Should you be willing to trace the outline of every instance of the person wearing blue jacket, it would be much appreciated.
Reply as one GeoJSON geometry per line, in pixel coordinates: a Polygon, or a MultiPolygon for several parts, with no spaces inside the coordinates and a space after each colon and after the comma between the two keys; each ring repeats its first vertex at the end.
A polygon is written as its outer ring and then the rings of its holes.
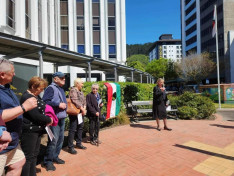
{"type": "Polygon", "coordinates": [[[65,93],[62,87],[65,83],[65,77],[64,73],[60,72],[57,72],[52,75],[53,79],[53,81],[46,89],[43,96],[43,101],[47,104],[51,106],[54,110],[55,113],[58,118],[58,125],[56,126],[51,126],[50,128],[55,138],[51,141],[49,138],[48,141],[46,152],[44,159],[44,167],[45,165],[47,171],[55,171],[56,167],[54,166],[53,162],[59,164],[63,164],[66,162],[58,157],[62,148],[64,137],[65,119],[67,116],[66,112],[67,104],[65,93]]]}
{"type": "Polygon", "coordinates": [[[6,126],[6,130],[10,133],[12,139],[8,146],[0,152],[0,175],[2,175],[4,171],[5,166],[8,166],[7,175],[11,175],[18,176],[21,174],[22,168],[25,162],[25,157],[23,153],[19,144],[19,137],[21,133],[22,125],[22,114],[27,111],[31,110],[37,106],[37,100],[33,97],[24,102],[21,106],[19,100],[11,89],[9,83],[11,83],[14,75],[15,75],[14,66],[12,62],[8,60],[0,58],[0,111],[1,117],[6,126]]]}

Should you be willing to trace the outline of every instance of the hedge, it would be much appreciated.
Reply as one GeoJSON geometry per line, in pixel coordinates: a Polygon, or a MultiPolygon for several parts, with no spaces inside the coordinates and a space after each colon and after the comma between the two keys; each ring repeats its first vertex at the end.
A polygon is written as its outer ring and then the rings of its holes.
{"type": "MultiPolygon", "coordinates": [[[[201,95],[189,92],[185,92],[185,93],[179,96],[169,95],[168,97],[171,103],[171,105],[176,105],[178,109],[178,115],[180,119],[204,119],[210,117],[216,110],[215,105],[212,100],[208,98],[201,95]]],[[[121,112],[125,113],[128,106],[131,101],[138,100],[138,101],[151,100],[153,99],[153,87],[156,85],[154,84],[137,83],[131,82],[120,82],[121,90],[121,112]]],[[[107,81],[103,81],[101,82],[95,82],[95,83],[99,84],[99,92],[101,95],[103,99],[104,104],[105,106],[106,93],[106,88],[104,84],[107,81]]],[[[93,83],[93,82],[86,82],[84,83],[84,87],[82,90],[84,93],[86,95],[91,92],[91,87],[93,83]]],[[[105,107],[101,110],[104,114],[106,110],[105,107]]]]}

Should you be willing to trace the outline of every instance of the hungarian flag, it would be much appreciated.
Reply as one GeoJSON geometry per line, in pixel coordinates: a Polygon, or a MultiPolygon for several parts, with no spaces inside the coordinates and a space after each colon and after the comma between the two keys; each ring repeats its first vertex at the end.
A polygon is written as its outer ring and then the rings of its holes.
{"type": "Polygon", "coordinates": [[[115,117],[119,114],[121,102],[121,92],[120,85],[116,83],[104,83],[104,84],[107,88],[107,112],[106,119],[113,118],[111,117],[115,117]]]}
{"type": "Polygon", "coordinates": [[[217,19],[216,6],[214,6],[213,20],[212,23],[212,36],[213,38],[216,34],[216,27],[217,19]]]}

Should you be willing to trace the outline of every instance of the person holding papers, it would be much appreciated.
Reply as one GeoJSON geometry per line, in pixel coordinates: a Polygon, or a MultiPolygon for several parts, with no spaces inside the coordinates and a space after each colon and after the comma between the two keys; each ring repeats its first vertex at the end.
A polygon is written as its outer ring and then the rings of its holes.
{"type": "Polygon", "coordinates": [[[24,153],[26,157],[26,162],[24,166],[23,167],[21,175],[24,176],[35,176],[36,174],[36,167],[37,157],[39,153],[40,149],[41,137],[44,132],[45,134],[45,126],[53,123],[53,120],[49,117],[45,115],[45,104],[44,102],[39,95],[47,86],[47,81],[39,77],[35,76],[30,79],[28,83],[28,90],[24,92],[21,98],[20,102],[21,104],[25,102],[28,98],[35,97],[37,100],[37,107],[23,114],[23,124],[22,129],[21,146],[24,153]]]}
{"type": "Polygon", "coordinates": [[[100,109],[103,105],[101,98],[98,92],[99,86],[98,84],[93,84],[92,87],[92,92],[90,93],[86,96],[87,108],[87,115],[89,119],[89,128],[90,142],[92,145],[96,145],[101,143],[100,139],[99,141],[98,139],[100,124],[100,123],[99,119],[101,115],[101,111],[100,109]]]}
{"type": "Polygon", "coordinates": [[[74,86],[70,88],[69,96],[72,102],[77,108],[81,110],[81,113],[77,115],[69,115],[70,123],[69,127],[68,142],[68,152],[72,154],[77,154],[77,152],[74,148],[73,142],[75,134],[76,133],[77,134],[76,143],[76,147],[84,150],[88,148],[82,145],[82,136],[84,124],[84,115],[86,115],[86,100],[84,95],[82,91],[81,91],[83,86],[83,82],[81,78],[76,78],[74,81],[74,86]]]}
{"type": "Polygon", "coordinates": [[[45,90],[43,97],[44,102],[49,105],[53,108],[54,112],[58,119],[58,124],[55,126],[51,126],[50,128],[52,132],[54,137],[52,141],[49,138],[48,140],[45,157],[44,158],[44,167],[45,165],[47,171],[55,171],[56,167],[54,166],[53,162],[57,164],[65,164],[65,161],[60,158],[59,159],[59,155],[63,145],[64,138],[65,118],[67,117],[66,108],[67,110],[67,105],[66,96],[63,87],[65,83],[65,74],[61,72],[56,72],[52,75],[53,81],[45,90]]]}
{"type": "Polygon", "coordinates": [[[153,107],[152,105],[153,111],[153,118],[156,118],[157,127],[155,128],[159,131],[161,131],[159,119],[161,119],[162,117],[164,124],[164,130],[166,130],[171,131],[172,129],[167,127],[167,119],[166,106],[168,106],[167,101],[168,100],[165,90],[166,92],[164,85],[164,80],[161,78],[160,77],[157,81],[156,85],[153,90],[153,107]]]}

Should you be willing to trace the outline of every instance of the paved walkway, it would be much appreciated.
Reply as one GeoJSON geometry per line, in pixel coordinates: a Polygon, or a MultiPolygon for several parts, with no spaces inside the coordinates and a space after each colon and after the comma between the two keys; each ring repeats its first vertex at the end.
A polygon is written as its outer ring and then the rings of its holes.
{"type": "Polygon", "coordinates": [[[117,127],[101,131],[100,138],[103,142],[99,147],[93,146],[87,142],[83,144],[89,148],[85,151],[79,150],[77,155],[72,155],[63,150],[59,156],[66,161],[65,165],[55,165],[57,169],[53,172],[48,172],[38,164],[37,168],[42,170],[38,174],[38,176],[207,176],[234,176],[234,121],[223,121],[221,116],[217,115],[217,119],[213,121],[205,120],[195,120],[189,121],[183,120],[173,121],[175,120],[168,121],[169,126],[174,130],[170,132],[163,130],[159,132],[155,128],[155,122],[151,121],[117,127]]]}

